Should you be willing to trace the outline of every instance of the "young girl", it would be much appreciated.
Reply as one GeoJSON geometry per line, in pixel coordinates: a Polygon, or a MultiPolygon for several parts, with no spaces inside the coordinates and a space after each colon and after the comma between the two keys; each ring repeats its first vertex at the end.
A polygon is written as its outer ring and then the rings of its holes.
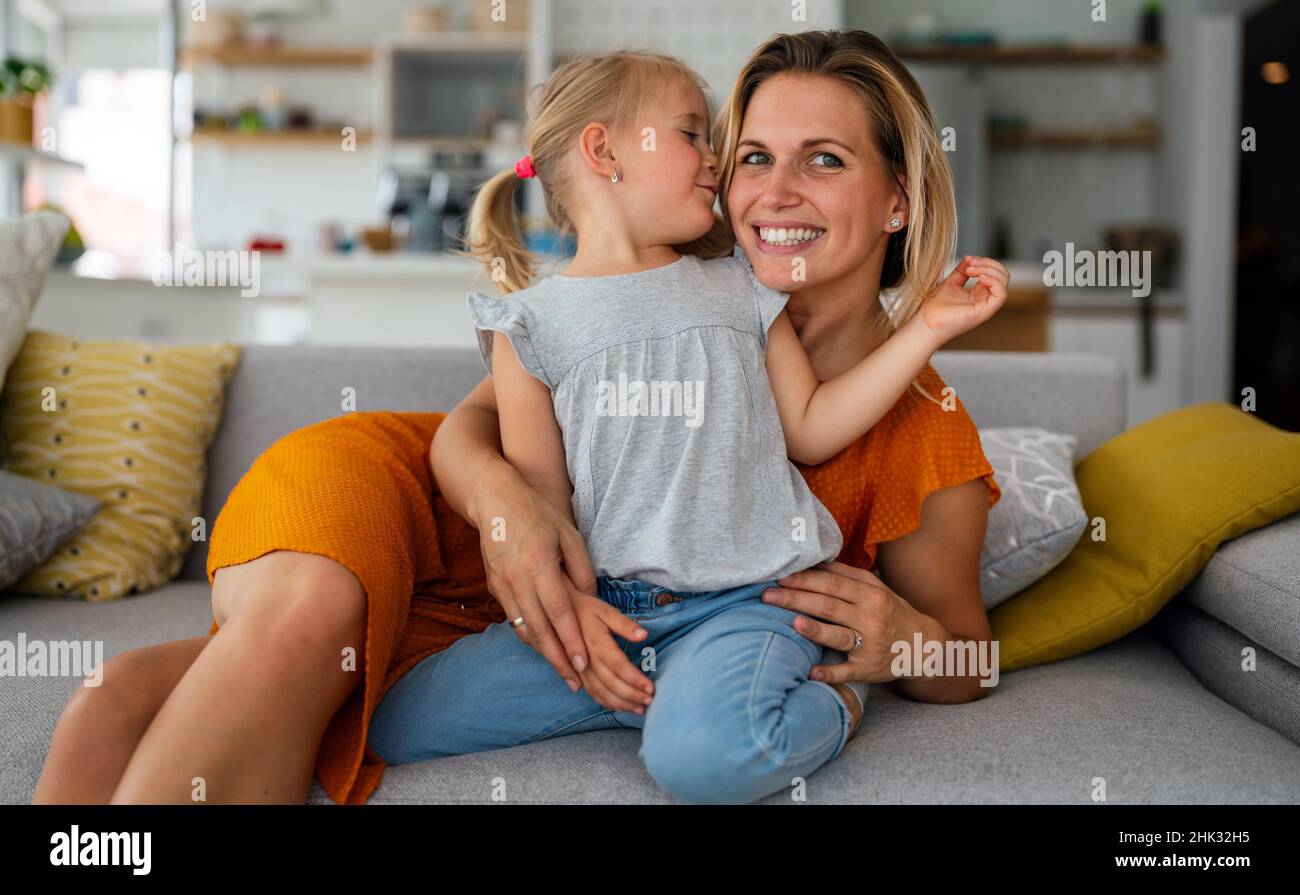
{"type": "MultiPolygon", "coordinates": [[[[497,625],[423,661],[395,684],[373,715],[369,747],[390,765],[504,747],[601,728],[642,728],[641,759],[661,787],[686,802],[752,801],[806,776],[839,753],[861,717],[866,687],[833,686],[807,678],[823,650],[793,629],[794,613],[760,600],[777,579],[838,556],[842,533],[790,461],[820,464],[861,436],[889,411],[941,343],[995,314],[1006,292],[986,258],[959,269],[926,298],[923,311],[842,376],[819,384],[783,307],[788,296],[760,285],[742,253],[707,261],[678,249],[706,252],[715,228],[716,160],[705,135],[711,115],[697,75],[672,58],[640,53],[620,53],[570,61],[547,80],[527,136],[533,153],[483,186],[471,216],[470,243],[511,297],[496,300],[471,292],[467,302],[498,397],[503,453],[533,487],[576,523],[598,576],[598,594],[572,598],[592,663],[578,669],[585,688],[572,692],[515,632],[525,617],[497,625]],[[522,248],[512,200],[519,179],[538,176],[553,220],[577,232],[578,249],[566,272],[532,284],[533,264],[522,248]]],[[[756,228],[765,248],[801,264],[800,247],[825,233],[773,210],[771,218],[742,222],[756,228]]],[[[510,519],[497,518],[493,537],[511,538],[510,519]]]]}

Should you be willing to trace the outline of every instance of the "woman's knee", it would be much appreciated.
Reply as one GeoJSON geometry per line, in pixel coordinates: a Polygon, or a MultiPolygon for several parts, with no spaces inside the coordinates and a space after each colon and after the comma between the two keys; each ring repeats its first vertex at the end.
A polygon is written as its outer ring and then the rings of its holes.
{"type": "Polygon", "coordinates": [[[321,556],[277,550],[249,563],[222,568],[214,575],[213,612],[223,630],[238,631],[268,658],[277,658],[299,667],[328,653],[332,658],[351,646],[359,663],[363,659],[366,616],[366,597],[358,579],[341,564],[321,556]]]}

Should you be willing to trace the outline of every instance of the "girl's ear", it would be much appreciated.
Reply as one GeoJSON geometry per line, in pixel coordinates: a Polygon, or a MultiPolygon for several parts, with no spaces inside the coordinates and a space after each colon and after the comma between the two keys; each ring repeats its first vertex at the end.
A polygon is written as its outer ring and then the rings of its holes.
{"type": "Polygon", "coordinates": [[[585,166],[605,178],[609,178],[615,170],[615,161],[611,135],[608,129],[604,124],[593,122],[586,125],[580,134],[579,147],[585,166]]]}

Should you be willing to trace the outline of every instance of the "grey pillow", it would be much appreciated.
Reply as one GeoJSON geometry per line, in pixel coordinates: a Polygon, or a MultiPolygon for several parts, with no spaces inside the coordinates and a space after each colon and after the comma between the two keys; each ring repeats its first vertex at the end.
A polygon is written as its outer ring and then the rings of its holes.
{"type": "Polygon", "coordinates": [[[989,610],[1038,580],[1062,561],[1082,536],[1088,521],[1073,474],[1073,459],[1078,440],[1072,435],[1055,434],[1039,428],[992,428],[979,431],[984,452],[992,467],[1003,496],[990,511],[981,558],[981,594],[985,608],[989,610]]]}
{"type": "Polygon", "coordinates": [[[5,590],[39,565],[86,524],[100,507],[97,500],[0,469],[0,591],[5,590]]]}

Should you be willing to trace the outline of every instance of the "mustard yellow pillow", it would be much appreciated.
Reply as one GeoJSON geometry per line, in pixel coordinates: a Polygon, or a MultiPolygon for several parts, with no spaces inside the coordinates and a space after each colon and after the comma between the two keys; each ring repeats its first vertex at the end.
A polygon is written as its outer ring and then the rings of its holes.
{"type": "Polygon", "coordinates": [[[1092,521],[1077,545],[1059,567],[990,613],[994,639],[1000,640],[1000,669],[1011,670],[1071,657],[1118,639],[1148,621],[1202,569],[1220,544],[1300,510],[1300,434],[1283,431],[1230,404],[1211,402],[1178,409],[1134,427],[1103,444],[1076,466],[1076,477],[1085,510],[1092,521]]]}
{"type": "Polygon", "coordinates": [[[178,573],[190,545],[192,520],[198,515],[206,469],[206,452],[221,418],[225,386],[239,359],[241,349],[231,344],[172,346],[114,341],[88,341],[32,330],[11,367],[0,402],[0,442],[7,470],[98,499],[103,506],[80,533],[14,586],[14,592],[47,596],[77,596],[96,603],[161,586],[178,573]]]}

